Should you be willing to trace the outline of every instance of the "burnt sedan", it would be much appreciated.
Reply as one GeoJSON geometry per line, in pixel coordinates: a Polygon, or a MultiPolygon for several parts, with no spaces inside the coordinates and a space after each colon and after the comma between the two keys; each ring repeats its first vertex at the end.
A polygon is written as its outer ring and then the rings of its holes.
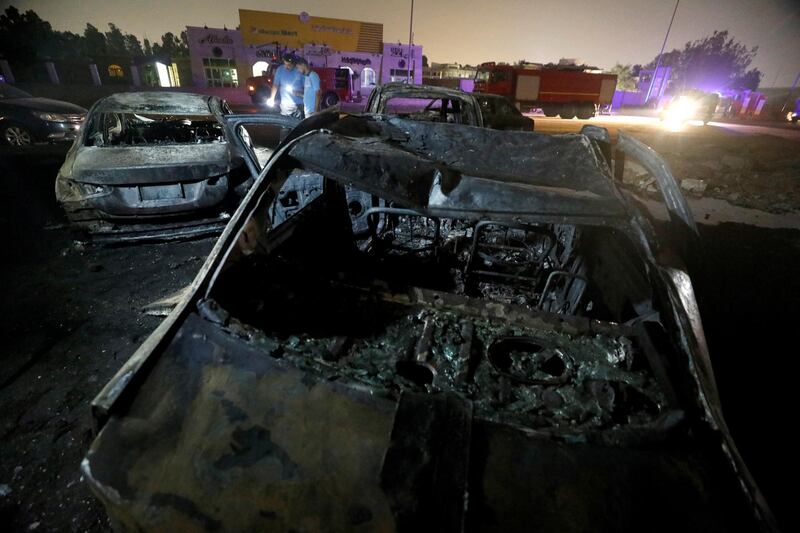
{"type": "Polygon", "coordinates": [[[697,238],[693,219],[667,166],[652,150],[621,133],[614,154],[604,130],[587,126],[582,134],[552,136],[412,121],[382,116],[344,117],[329,115],[304,120],[271,157],[180,303],[92,402],[99,431],[82,464],[83,474],[118,529],[134,531],[197,530],[274,531],[771,531],[773,519],[725,426],[690,279],[681,263],[655,241],[650,227],[612,177],[631,156],[658,180],[675,234],[688,243],[697,238]],[[372,198],[365,218],[354,216],[347,194],[355,189],[372,198]]]}
{"type": "Polygon", "coordinates": [[[244,164],[238,148],[229,141],[222,118],[230,112],[225,102],[216,97],[184,93],[117,93],[99,101],[91,108],[85,126],[71,148],[56,178],[56,195],[71,222],[99,236],[120,239],[167,238],[220,231],[235,206],[252,182],[251,174],[244,164]]]}

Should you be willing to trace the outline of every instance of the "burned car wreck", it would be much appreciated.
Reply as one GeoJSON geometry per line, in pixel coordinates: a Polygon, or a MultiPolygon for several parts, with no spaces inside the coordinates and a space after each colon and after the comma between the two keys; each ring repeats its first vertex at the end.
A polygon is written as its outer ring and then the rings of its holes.
{"type": "Polygon", "coordinates": [[[198,235],[220,231],[253,180],[245,166],[236,144],[229,142],[222,116],[230,113],[226,103],[216,97],[184,93],[116,93],[100,100],[89,111],[85,126],[71,148],[56,178],[56,196],[72,223],[95,234],[120,239],[198,235]]]}
{"type": "Polygon", "coordinates": [[[689,278],[680,265],[665,260],[647,224],[612,178],[611,167],[626,152],[657,172],[675,224],[694,231],[679,191],[655,155],[633,139],[621,137],[613,164],[606,133],[595,128],[580,134],[551,136],[366,116],[304,121],[277,150],[229,224],[181,303],[103,389],[92,405],[99,431],[82,465],[84,476],[120,530],[414,531],[718,531],[772,529],[772,516],[739,456],[724,423],[689,278]],[[363,213],[350,206],[353,190],[370,199],[363,213]]]}

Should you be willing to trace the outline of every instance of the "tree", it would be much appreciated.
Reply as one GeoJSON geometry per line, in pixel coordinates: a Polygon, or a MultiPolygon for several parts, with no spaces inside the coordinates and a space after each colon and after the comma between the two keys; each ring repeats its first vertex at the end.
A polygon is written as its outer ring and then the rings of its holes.
{"type": "Polygon", "coordinates": [[[634,91],[637,89],[636,78],[636,74],[634,74],[632,65],[623,65],[618,63],[608,72],[617,75],[617,84],[616,86],[618,90],[627,91],[634,91]]]}
{"type": "Polygon", "coordinates": [[[152,52],[154,55],[179,56],[188,56],[188,40],[184,31],[179,38],[171,32],[166,32],[161,38],[161,44],[155,43],[152,46],[152,52]]]}
{"type": "Polygon", "coordinates": [[[90,56],[99,55],[107,55],[107,44],[105,35],[99,31],[96,27],[91,24],[87,23],[83,36],[85,49],[86,54],[90,56]]]}
{"type": "Polygon", "coordinates": [[[113,23],[108,23],[109,31],[105,33],[107,52],[113,55],[125,55],[127,51],[125,43],[125,37],[120,29],[113,23]]]}
{"type": "Polygon", "coordinates": [[[146,38],[143,45],[135,35],[125,33],[113,23],[108,24],[109,31],[103,32],[91,24],[87,23],[82,35],[69,32],[54,31],[49,22],[42,20],[32,9],[21,13],[15,6],[8,6],[0,16],[0,54],[11,61],[29,65],[46,60],[72,59],[82,57],[92,57],[108,55],[127,56],[153,55],[156,47],[171,56],[188,56],[188,41],[185,31],[176,36],[170,32],[163,35],[161,44],[153,46],[146,38]]]}
{"type": "MultiPolygon", "coordinates": [[[[709,36],[686,43],[682,50],[675,49],[661,55],[661,65],[672,67],[671,75],[672,85],[679,90],[696,89],[711,91],[726,89],[756,89],[762,77],[761,72],[755,68],[747,70],[757,52],[758,47],[749,48],[730,37],[727,31],[715,31],[709,36]]],[[[658,57],[644,68],[651,69],[655,68],[658,57]]]]}
{"type": "Polygon", "coordinates": [[[138,38],[134,35],[130,34],[124,34],[125,48],[128,55],[133,56],[140,56],[144,54],[144,49],[143,51],[142,45],[138,38]]]}
{"type": "Polygon", "coordinates": [[[43,20],[31,9],[22,14],[15,6],[9,6],[0,17],[0,49],[7,58],[30,63],[42,58],[45,54],[39,51],[43,44],[52,49],[53,31],[49,23],[43,20]]]}

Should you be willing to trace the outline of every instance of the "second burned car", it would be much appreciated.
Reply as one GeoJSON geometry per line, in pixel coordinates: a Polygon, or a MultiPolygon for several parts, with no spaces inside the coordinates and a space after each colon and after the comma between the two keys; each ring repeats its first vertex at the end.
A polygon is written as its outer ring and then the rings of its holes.
{"type": "Polygon", "coordinates": [[[366,107],[367,113],[382,114],[390,114],[417,121],[430,122],[437,122],[475,126],[503,130],[534,131],[534,120],[524,116],[506,99],[500,96],[467,92],[446,87],[419,85],[411,85],[403,83],[388,83],[373,90],[366,107]]]}
{"type": "Polygon", "coordinates": [[[142,92],[116,94],[100,100],[89,111],[85,126],[71,148],[56,180],[56,195],[71,222],[96,234],[118,239],[166,238],[220,231],[225,221],[252,182],[252,175],[243,162],[240,148],[229,140],[223,117],[231,113],[226,103],[217,97],[185,93],[142,92]]]}

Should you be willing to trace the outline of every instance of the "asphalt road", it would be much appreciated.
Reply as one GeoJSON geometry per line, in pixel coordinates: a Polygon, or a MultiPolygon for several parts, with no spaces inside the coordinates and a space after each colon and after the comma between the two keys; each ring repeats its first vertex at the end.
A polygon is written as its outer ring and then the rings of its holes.
{"type": "Polygon", "coordinates": [[[650,117],[627,115],[601,115],[588,120],[551,118],[536,114],[526,114],[535,120],[535,131],[543,133],[566,133],[579,132],[583,125],[589,124],[606,127],[612,136],[616,136],[617,131],[621,129],[631,134],[642,133],[668,135],[694,135],[698,134],[714,136],[719,134],[734,135],[770,135],[800,141],[800,126],[778,123],[766,125],[746,124],[713,121],[704,126],[701,122],[691,121],[678,130],[667,129],[661,121],[654,117],[650,117]]]}

